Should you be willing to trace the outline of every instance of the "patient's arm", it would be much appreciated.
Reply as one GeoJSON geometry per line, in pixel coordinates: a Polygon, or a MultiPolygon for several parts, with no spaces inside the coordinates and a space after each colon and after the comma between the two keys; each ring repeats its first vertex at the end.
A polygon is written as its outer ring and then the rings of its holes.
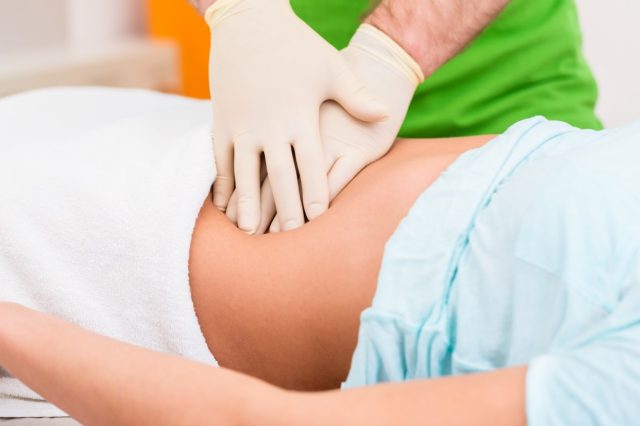
{"type": "Polygon", "coordinates": [[[261,236],[247,236],[230,223],[209,203],[204,204],[192,242],[190,267],[192,292],[200,322],[210,348],[222,365],[291,389],[317,390],[335,388],[345,379],[356,342],[360,312],[371,303],[385,243],[415,200],[461,152],[485,143],[489,137],[442,140],[399,140],[387,156],[365,169],[347,187],[325,215],[293,232],[261,236]]]}
{"type": "Polygon", "coordinates": [[[427,423],[442,425],[515,425],[526,423],[524,406],[525,368],[508,369],[485,374],[371,387],[354,391],[307,394],[286,392],[244,375],[195,363],[113,341],[52,317],[13,305],[0,303],[0,364],[36,391],[84,424],[153,425],[204,424],[229,425],[331,425],[335,424],[400,425],[421,425],[427,423]]]}
{"type": "Polygon", "coordinates": [[[13,375],[47,399],[84,424],[93,425],[151,425],[243,424],[241,415],[250,411],[250,405],[256,401],[270,405],[269,400],[283,393],[262,382],[227,370],[215,368],[155,352],[145,350],[97,335],[53,317],[15,305],[0,302],[0,364],[13,375]]]}

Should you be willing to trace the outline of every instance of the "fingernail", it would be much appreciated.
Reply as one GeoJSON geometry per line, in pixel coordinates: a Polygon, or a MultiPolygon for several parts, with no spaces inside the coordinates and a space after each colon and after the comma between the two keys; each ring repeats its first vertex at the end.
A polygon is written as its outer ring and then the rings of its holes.
{"type": "Polygon", "coordinates": [[[254,225],[255,221],[253,220],[253,216],[249,214],[241,214],[239,217],[238,221],[238,225],[240,229],[244,231],[246,233],[251,235],[255,234],[256,230],[256,226],[254,225]]]}
{"type": "Polygon", "coordinates": [[[217,208],[221,211],[224,212],[226,211],[226,207],[224,197],[220,194],[214,194],[214,197],[213,202],[216,208],[217,208]]]}
{"type": "Polygon", "coordinates": [[[315,218],[319,216],[323,213],[324,213],[326,209],[323,204],[319,203],[311,203],[306,210],[307,216],[310,220],[315,218]]]}
{"type": "Polygon", "coordinates": [[[283,226],[283,230],[286,231],[292,230],[297,228],[301,226],[301,225],[298,220],[292,219],[287,221],[286,221],[283,226]]]}

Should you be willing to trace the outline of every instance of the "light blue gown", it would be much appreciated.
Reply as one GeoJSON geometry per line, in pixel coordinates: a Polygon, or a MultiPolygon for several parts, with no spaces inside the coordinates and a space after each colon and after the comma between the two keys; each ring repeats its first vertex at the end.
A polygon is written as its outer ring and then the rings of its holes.
{"type": "Polygon", "coordinates": [[[362,314],[359,341],[344,389],[372,384],[487,371],[505,367],[528,364],[526,392],[528,422],[532,425],[632,425],[640,421],[640,122],[620,129],[597,132],[576,129],[565,124],[536,117],[519,123],[482,148],[465,153],[420,197],[387,245],[374,304],[362,314]]]}

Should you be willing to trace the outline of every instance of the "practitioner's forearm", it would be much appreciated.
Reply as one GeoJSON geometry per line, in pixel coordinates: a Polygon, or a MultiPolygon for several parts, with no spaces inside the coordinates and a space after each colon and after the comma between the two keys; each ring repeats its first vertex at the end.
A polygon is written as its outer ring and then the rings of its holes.
{"type": "Polygon", "coordinates": [[[366,20],[366,22],[377,27],[386,33],[405,49],[418,63],[427,77],[459,52],[474,38],[497,16],[510,0],[382,0],[378,6],[366,20]]]}
{"type": "Polygon", "coordinates": [[[109,424],[128,425],[151,424],[211,424],[224,425],[251,424],[247,419],[270,425],[270,413],[281,415],[284,411],[275,402],[285,402],[287,394],[261,382],[238,374],[127,345],[94,334],[55,318],[14,305],[0,303],[0,365],[44,397],[73,416],[84,424],[109,424]]]}

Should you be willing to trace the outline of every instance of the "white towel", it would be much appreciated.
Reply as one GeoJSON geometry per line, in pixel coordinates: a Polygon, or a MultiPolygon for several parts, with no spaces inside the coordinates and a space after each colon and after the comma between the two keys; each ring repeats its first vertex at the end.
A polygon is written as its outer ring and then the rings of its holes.
{"type": "MultiPolygon", "coordinates": [[[[50,313],[104,335],[148,348],[215,365],[195,316],[188,280],[188,255],[195,220],[216,176],[210,137],[210,103],[148,92],[105,89],[51,89],[0,99],[0,300],[16,302],[37,310],[50,313]]],[[[64,414],[5,373],[0,379],[0,417],[60,416],[64,414]]]]}

